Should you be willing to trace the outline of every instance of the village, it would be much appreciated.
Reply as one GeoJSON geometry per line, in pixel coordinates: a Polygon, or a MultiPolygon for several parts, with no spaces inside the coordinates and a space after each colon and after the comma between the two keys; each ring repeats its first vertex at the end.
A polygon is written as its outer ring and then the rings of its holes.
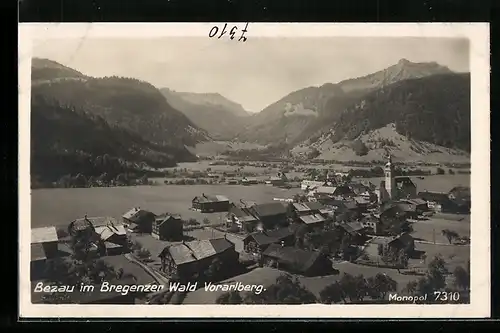
{"type": "MultiPolygon", "coordinates": [[[[278,272],[302,279],[319,295],[343,277],[365,274],[367,278],[387,276],[399,285],[387,291],[400,291],[417,280],[426,275],[431,261],[439,257],[447,263],[446,285],[453,284],[453,268],[466,267],[469,256],[470,201],[470,187],[457,186],[446,192],[419,191],[410,176],[396,176],[392,159],[388,156],[384,169],[384,179],[378,184],[353,178],[345,173],[319,175],[300,181],[302,193],[264,203],[245,200],[232,201],[222,193],[201,193],[185,205],[206,217],[201,220],[186,217],[175,212],[152,212],[140,207],[132,207],[119,218],[83,216],[77,217],[64,228],[54,226],[32,228],[31,253],[31,279],[33,286],[40,282],[56,285],[67,285],[79,283],[99,284],[104,281],[117,285],[169,285],[173,282],[209,282],[213,284],[230,281],[250,280],[257,284],[266,279],[261,273],[278,272]]],[[[200,290],[178,293],[164,289],[158,292],[112,293],[32,293],[32,303],[177,304],[200,303],[204,304],[223,303],[224,295],[219,293],[217,299],[204,299],[200,290]]],[[[281,187],[292,186],[283,171],[265,181],[267,185],[281,187]]],[[[252,185],[257,179],[243,178],[243,185],[252,185]]]]}

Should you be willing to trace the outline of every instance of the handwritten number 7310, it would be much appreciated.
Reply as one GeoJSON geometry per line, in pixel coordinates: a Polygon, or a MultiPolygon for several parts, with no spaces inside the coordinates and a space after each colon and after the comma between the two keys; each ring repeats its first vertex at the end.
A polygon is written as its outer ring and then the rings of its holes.
{"type": "MultiPolygon", "coordinates": [[[[213,26],[209,32],[209,37],[212,38],[218,35],[218,39],[222,38],[224,35],[228,33],[228,25],[226,22],[221,30],[218,26],[213,26]]],[[[238,40],[239,41],[245,42],[248,38],[244,36],[247,31],[248,23],[246,23],[244,28],[241,30],[241,34],[238,40]]],[[[237,26],[233,26],[229,31],[229,37],[232,41],[234,39],[237,32],[238,32],[238,28],[237,26]]]]}

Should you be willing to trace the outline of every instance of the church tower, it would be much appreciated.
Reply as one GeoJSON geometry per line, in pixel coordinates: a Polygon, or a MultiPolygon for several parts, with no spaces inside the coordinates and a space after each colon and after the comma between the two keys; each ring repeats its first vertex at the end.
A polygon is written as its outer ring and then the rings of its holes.
{"type": "Polygon", "coordinates": [[[384,173],[385,171],[385,188],[389,197],[388,199],[391,200],[396,200],[395,195],[396,189],[394,177],[394,170],[392,162],[392,158],[390,154],[388,156],[388,161],[385,166],[384,173]]]}

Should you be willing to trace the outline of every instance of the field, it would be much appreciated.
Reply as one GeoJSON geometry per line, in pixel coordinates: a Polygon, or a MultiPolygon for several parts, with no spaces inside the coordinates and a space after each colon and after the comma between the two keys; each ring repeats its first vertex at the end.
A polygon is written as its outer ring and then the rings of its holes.
{"type": "Polygon", "coordinates": [[[262,185],[247,186],[231,185],[193,185],[187,186],[167,185],[158,186],[115,187],[59,189],[40,189],[32,190],[31,201],[32,213],[31,228],[54,225],[58,226],[65,225],[77,218],[82,218],[86,213],[89,217],[96,216],[110,216],[119,218],[127,211],[133,207],[140,207],[158,214],[166,212],[180,214],[184,218],[195,218],[200,221],[207,216],[214,224],[222,221],[224,213],[205,214],[190,210],[191,201],[194,197],[203,193],[207,194],[219,194],[227,196],[231,201],[237,202],[241,199],[261,203],[269,202],[276,198],[291,198],[294,194],[299,193],[301,189],[292,189],[288,190],[262,185]]]}

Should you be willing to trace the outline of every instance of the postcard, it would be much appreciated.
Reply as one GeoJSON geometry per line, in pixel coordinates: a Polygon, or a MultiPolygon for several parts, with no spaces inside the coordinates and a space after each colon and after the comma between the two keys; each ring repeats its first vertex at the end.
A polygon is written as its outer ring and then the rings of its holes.
{"type": "Polygon", "coordinates": [[[489,28],[487,23],[288,23],[217,22],[211,23],[126,23],[19,24],[19,229],[20,317],[143,318],[485,318],[490,316],[489,28]]]}

